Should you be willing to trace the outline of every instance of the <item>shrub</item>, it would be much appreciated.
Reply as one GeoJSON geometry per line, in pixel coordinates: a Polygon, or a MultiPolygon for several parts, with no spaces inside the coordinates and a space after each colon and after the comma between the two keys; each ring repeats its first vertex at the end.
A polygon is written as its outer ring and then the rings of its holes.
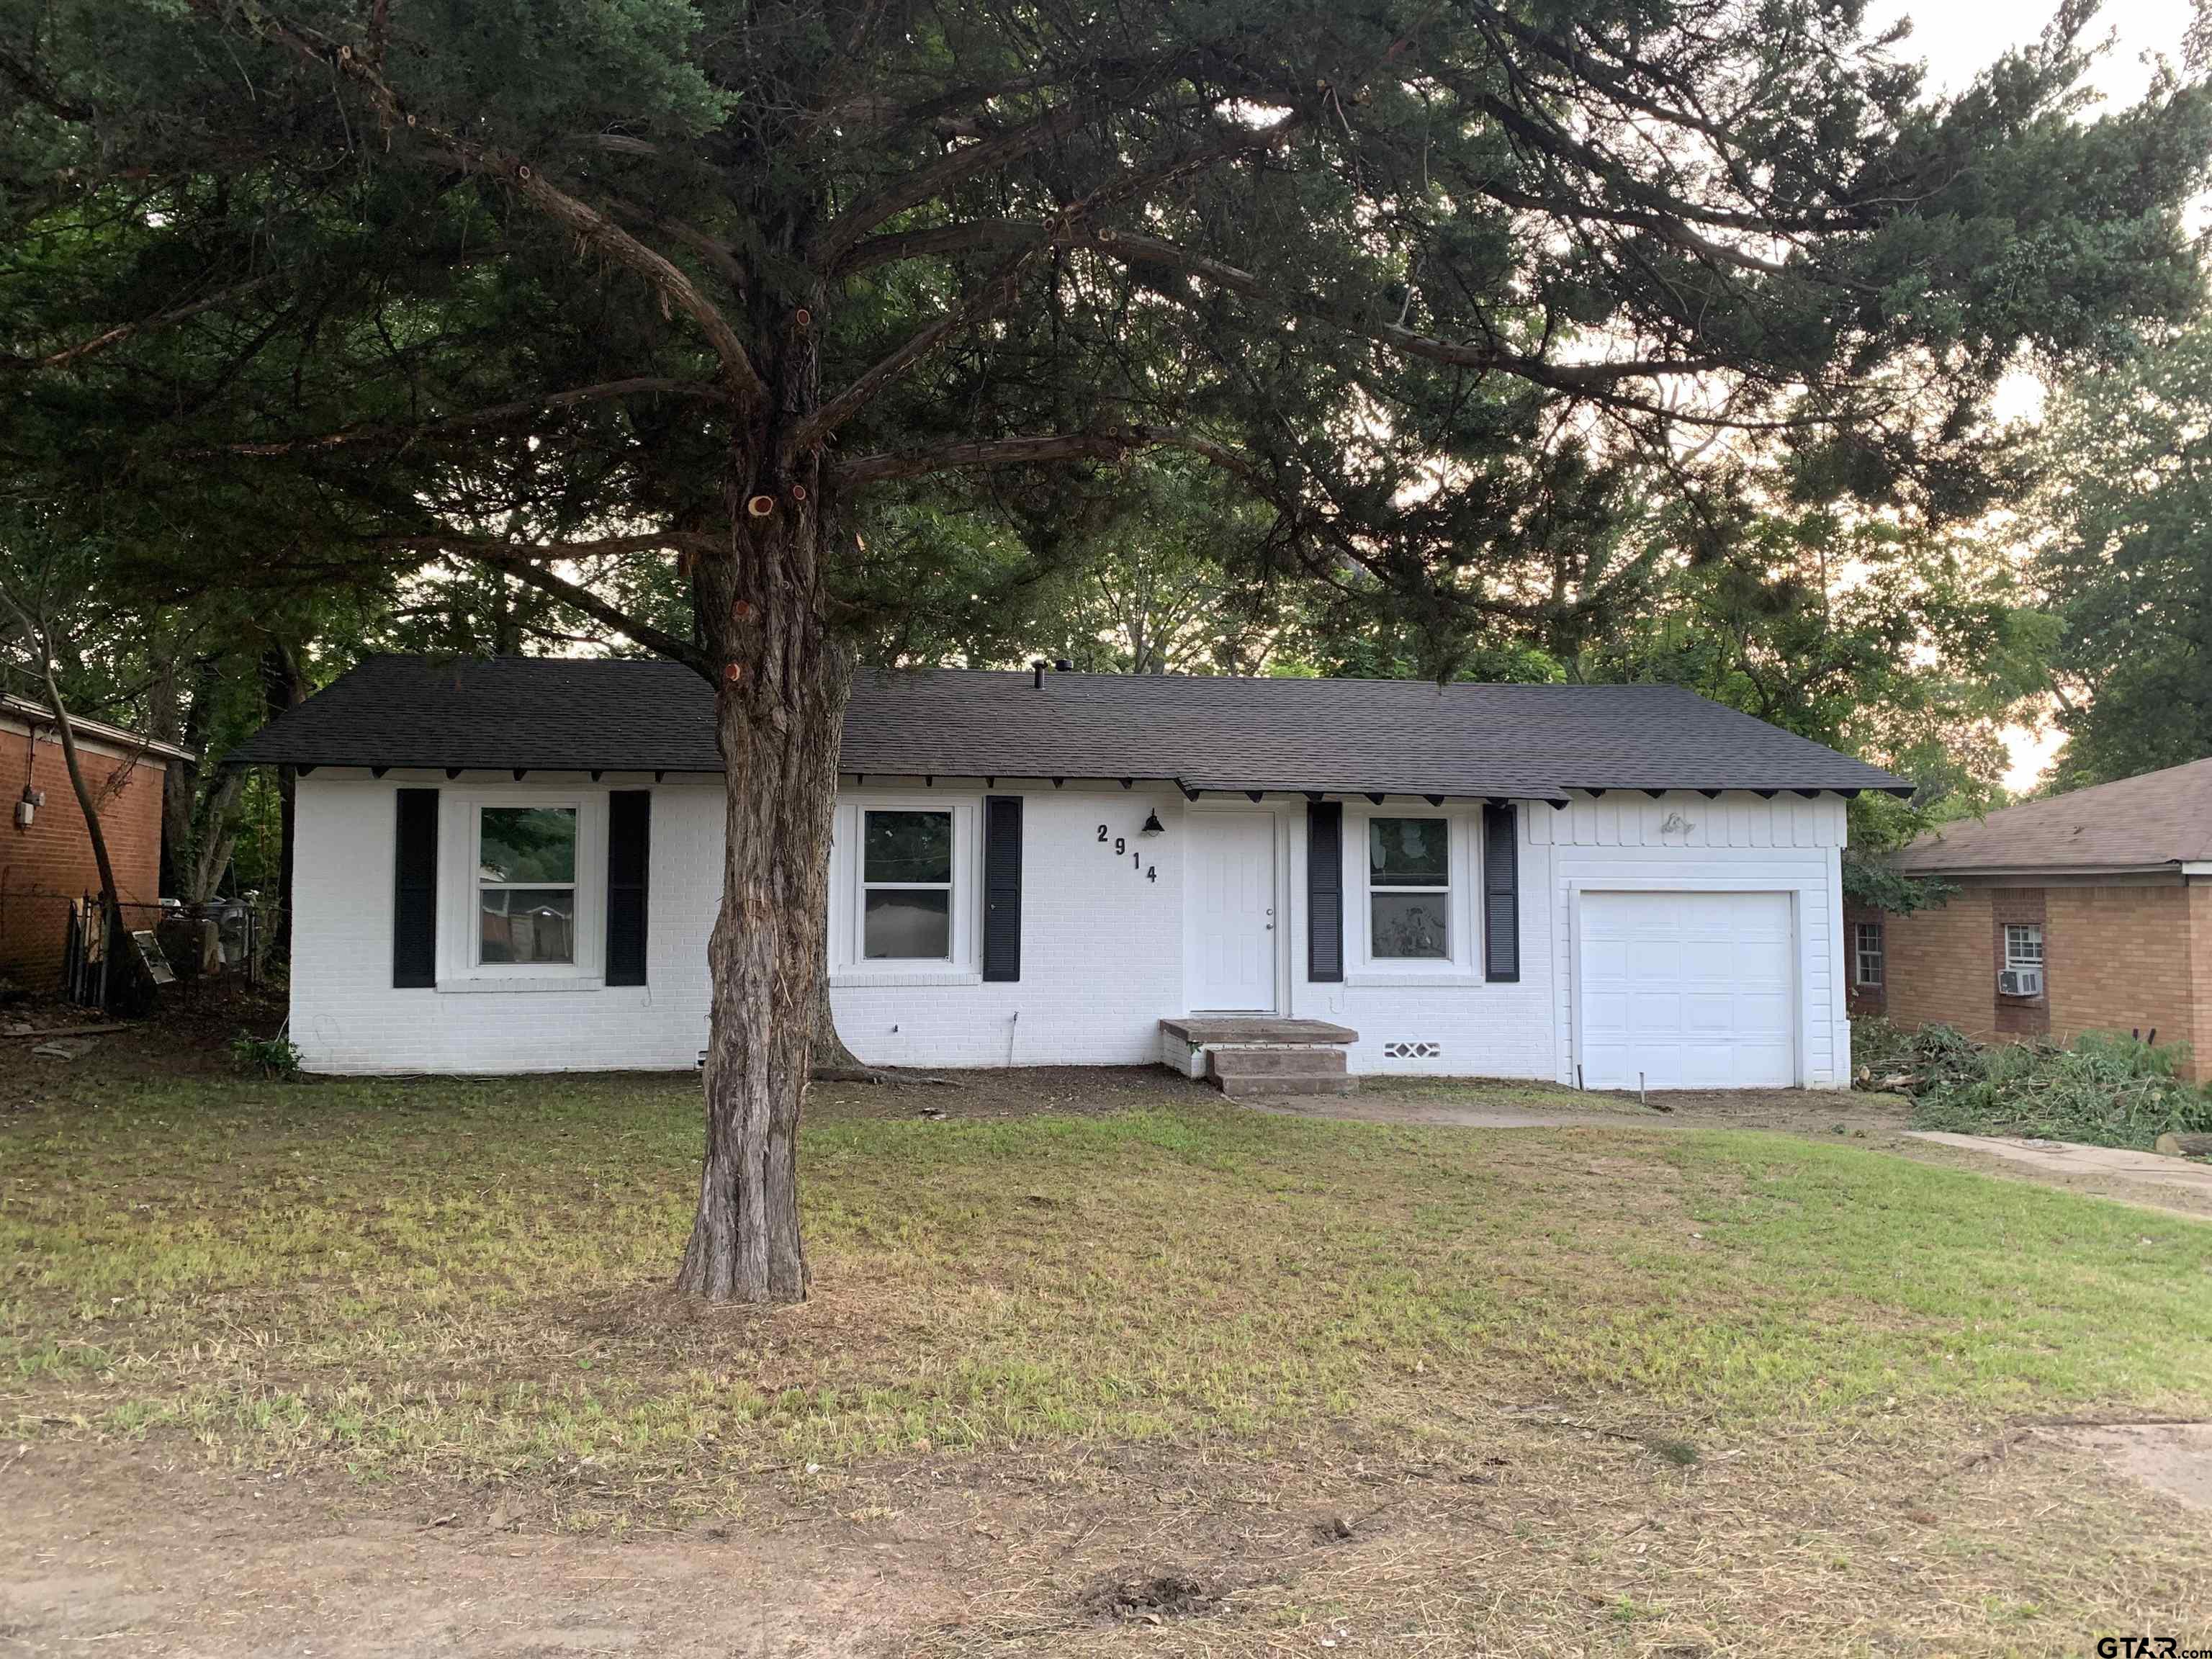
{"type": "Polygon", "coordinates": [[[302,1058],[299,1050],[285,1035],[260,1039],[249,1034],[241,1034],[229,1045],[234,1066],[240,1072],[281,1081],[297,1081],[301,1076],[302,1058]]]}

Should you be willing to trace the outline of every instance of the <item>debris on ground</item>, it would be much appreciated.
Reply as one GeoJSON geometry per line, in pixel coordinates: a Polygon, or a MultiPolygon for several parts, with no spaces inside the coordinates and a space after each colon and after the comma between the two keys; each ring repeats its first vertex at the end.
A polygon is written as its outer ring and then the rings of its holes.
{"type": "Polygon", "coordinates": [[[1095,1585],[1081,1599],[1081,1605],[1094,1616],[1119,1621],[1158,1624],[1169,1618],[1185,1617],[1210,1612],[1219,1606],[1224,1597],[1222,1589],[1188,1575],[1171,1573],[1151,1577],[1108,1580],[1095,1585]]]}
{"type": "Polygon", "coordinates": [[[2191,1053],[2187,1043],[2155,1045],[2132,1033],[2087,1032],[2065,1045],[2040,1042],[1977,1043],[1953,1027],[1937,1023],[1908,1032],[1881,1020],[1868,1020],[1853,1024],[1854,1078],[1857,1086],[1909,1095],[1914,1128],[1972,1134],[2024,1136],[2060,1142],[2150,1150],[2161,1135],[2212,1131],[2212,1091],[2181,1076],[2191,1053]]]}
{"type": "Polygon", "coordinates": [[[35,1044],[30,1052],[36,1055],[68,1060],[81,1059],[98,1046],[98,1039],[94,1037],[76,1036],[52,1040],[35,1044]]]}

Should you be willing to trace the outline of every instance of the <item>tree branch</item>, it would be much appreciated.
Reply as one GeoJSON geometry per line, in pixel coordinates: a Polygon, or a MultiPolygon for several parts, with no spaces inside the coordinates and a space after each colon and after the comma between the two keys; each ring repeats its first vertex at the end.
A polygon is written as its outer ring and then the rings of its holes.
{"type": "Polygon", "coordinates": [[[94,355],[136,335],[170,326],[266,285],[272,278],[264,276],[225,288],[179,307],[118,325],[99,334],[40,358],[12,357],[0,359],[0,365],[13,374],[29,374],[62,368],[94,355]]]}
{"type": "Polygon", "coordinates": [[[1079,99],[1053,106],[1035,119],[994,138],[951,151],[935,162],[916,169],[861,200],[823,227],[810,251],[812,261],[821,270],[835,268],[843,252],[883,222],[930,200],[978,172],[1006,166],[1079,127],[1091,111],[1088,100],[1079,99]]]}
{"type": "Polygon", "coordinates": [[[939,472],[1083,459],[1113,461],[1146,447],[1175,447],[1199,454],[1247,477],[1258,476],[1256,465],[1231,447],[1183,428],[1137,426],[1084,433],[1032,434],[958,443],[926,451],[888,452],[852,458],[837,465],[835,475],[842,485],[856,485],[918,477],[939,472]]]}
{"type": "Polygon", "coordinates": [[[79,122],[92,121],[96,112],[92,106],[65,97],[54,85],[40,75],[33,65],[6,49],[0,49],[0,76],[15,87],[20,94],[64,121],[79,122]]]}
{"type": "Polygon", "coordinates": [[[879,392],[954,332],[1009,304],[1016,291],[1021,269],[1044,244],[1042,236],[1031,246],[1018,251],[994,270],[966,303],[950,307],[939,318],[924,326],[823,404],[793,431],[788,444],[794,453],[803,453],[820,442],[863,407],[879,392]]]}
{"type": "Polygon", "coordinates": [[[917,477],[939,472],[1079,459],[1115,460],[1143,445],[1145,440],[1127,432],[1030,435],[962,443],[921,452],[887,452],[853,458],[837,465],[835,473],[841,484],[850,486],[917,477]]]}
{"type": "Polygon", "coordinates": [[[429,533],[377,538],[380,545],[431,551],[461,552],[471,557],[489,559],[493,555],[512,563],[540,563],[562,560],[624,555],[673,549],[695,552],[727,551],[726,544],[696,532],[666,531],[573,541],[546,543],[522,543],[448,533],[429,533]]]}
{"type": "MultiPolygon", "coordinates": [[[[916,333],[826,403],[793,432],[791,448],[799,453],[819,442],[868,402],[879,391],[957,330],[994,313],[1012,300],[1023,267],[1053,242],[1092,239],[1087,222],[1103,209],[1183,176],[1257,149],[1272,148],[1304,123],[1304,116],[1295,111],[1267,128],[1236,125],[1192,152],[1147,167],[1129,169],[1059,211],[1026,239],[1015,238],[1018,246],[967,304],[951,310],[916,333]]],[[[1111,233],[1101,229],[1094,234],[1101,240],[1111,233]]]]}
{"type": "MultiPolygon", "coordinates": [[[[543,215],[573,232],[580,242],[643,278],[670,307],[690,317],[714,349],[732,392],[747,404],[766,404],[771,395],[729,321],[682,269],[623,230],[593,208],[554,185],[544,174],[520,158],[431,125],[410,111],[373,65],[347,46],[270,12],[250,11],[249,27],[273,35],[308,64],[334,68],[361,87],[386,122],[403,125],[462,167],[497,174],[543,215]]],[[[232,0],[186,0],[194,11],[221,26],[232,0]]]]}
{"type": "Polygon", "coordinates": [[[1692,375],[1735,366],[1726,359],[1711,357],[1559,363],[1489,343],[1470,344],[1443,340],[1395,323],[1361,319],[1340,306],[1310,295],[1279,294],[1269,289],[1250,272],[1155,238],[1103,231],[1092,242],[1102,252],[1128,263],[1164,266],[1195,276],[1280,312],[1319,322],[1427,361],[1481,371],[1503,371],[1565,392],[1601,392],[1625,380],[1676,374],[1692,375]]]}
{"type": "Polygon", "coordinates": [[[1044,237],[1044,228],[1036,223],[1013,220],[988,220],[945,225],[866,238],[849,247],[829,273],[834,277],[849,276],[887,263],[1033,242],[1044,237]]]}
{"type": "Polygon", "coordinates": [[[637,394],[659,394],[726,402],[730,393],[714,385],[663,377],[634,377],[488,407],[413,426],[350,428],[305,438],[228,445],[215,453],[253,456],[276,456],[324,450],[357,444],[410,443],[422,436],[517,419],[536,412],[637,394]]]}
{"type": "Polygon", "coordinates": [[[388,538],[381,545],[415,548],[470,560],[503,572],[621,633],[645,648],[702,670],[705,659],[690,641],[680,639],[634,617],[583,586],[558,575],[544,566],[552,560],[709,544],[709,538],[680,532],[663,532],[577,543],[527,545],[469,537],[430,535],[388,538]]]}

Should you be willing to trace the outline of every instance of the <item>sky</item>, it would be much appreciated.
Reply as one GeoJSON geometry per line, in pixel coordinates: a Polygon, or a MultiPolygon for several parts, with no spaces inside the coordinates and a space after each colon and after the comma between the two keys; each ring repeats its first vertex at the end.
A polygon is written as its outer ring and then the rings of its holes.
{"type": "MultiPolygon", "coordinates": [[[[1878,28],[1903,15],[1911,18],[1914,31],[1903,52],[1923,58],[1929,65],[1931,89],[1957,89],[2002,51],[2035,40],[2056,5],[2021,0],[2008,4],[1985,0],[1875,0],[1869,9],[1869,23],[1878,28]]],[[[2191,15],[2190,0],[2108,0],[2087,33],[2093,40],[2112,32],[2118,41],[2093,70],[2091,82],[2109,99],[2125,103],[2138,99],[2148,83],[2149,70],[2142,60],[2145,52],[2160,52],[2179,61],[2179,45],[2191,15]]]]}
{"type": "MultiPolygon", "coordinates": [[[[1869,25],[1881,28],[1900,16],[1911,17],[1914,27],[1899,55],[1921,58],[1928,64],[1929,92],[1955,91],[2005,50],[2033,42],[2051,14],[2053,4],[1994,3],[1990,0],[1876,0],[1869,8],[1869,25]]],[[[2086,33],[2092,40],[2112,34],[2116,43],[2094,66],[2089,81],[2113,107],[2133,102],[2147,89],[2152,72],[2146,56],[2159,52],[2178,62],[2181,41],[2191,18],[2191,0],[2108,0],[2086,33]]],[[[2012,763],[2004,780],[2008,787],[2019,792],[2032,787],[2047,767],[2061,741],[2056,731],[2019,728],[2008,733],[2012,763]]],[[[2041,403],[2039,386],[2030,382],[1999,392],[2000,414],[2010,418],[2032,414],[2041,403]]]]}

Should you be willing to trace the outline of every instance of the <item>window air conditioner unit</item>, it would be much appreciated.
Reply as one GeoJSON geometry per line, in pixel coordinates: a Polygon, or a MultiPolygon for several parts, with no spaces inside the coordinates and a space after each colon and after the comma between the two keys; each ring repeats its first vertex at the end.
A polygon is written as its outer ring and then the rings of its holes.
{"type": "Polygon", "coordinates": [[[2002,994],[2018,997],[2035,997],[2043,994],[2043,971],[2039,969],[2006,969],[2000,973],[1998,989],[2002,994]]]}

